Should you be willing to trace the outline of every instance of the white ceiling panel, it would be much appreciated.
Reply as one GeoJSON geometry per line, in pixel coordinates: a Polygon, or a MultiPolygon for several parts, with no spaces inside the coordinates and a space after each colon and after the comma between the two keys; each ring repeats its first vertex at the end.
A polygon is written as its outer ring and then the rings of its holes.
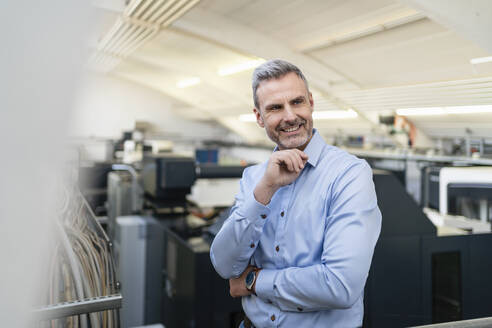
{"type": "Polygon", "coordinates": [[[197,63],[202,64],[196,66],[180,69],[206,69],[215,72],[217,69],[226,64],[254,58],[253,56],[246,56],[236,51],[229,49],[195,36],[171,29],[167,29],[162,31],[154,41],[141,48],[143,50],[148,49],[157,53],[165,58],[168,57],[177,57],[189,63],[197,63]]]}
{"type": "Polygon", "coordinates": [[[229,0],[202,0],[197,6],[197,8],[223,15],[226,15],[241,9],[251,4],[254,0],[237,0],[233,1],[229,0]]]}
{"type": "Polygon", "coordinates": [[[119,65],[118,70],[113,73],[116,76],[120,76],[158,90],[172,97],[206,112],[212,117],[216,117],[228,112],[230,109],[240,105],[238,101],[231,97],[224,97],[224,94],[206,83],[201,83],[197,85],[185,88],[181,88],[177,87],[177,81],[191,77],[180,72],[145,64],[141,62],[133,62],[127,61],[119,65]]]}
{"type": "Polygon", "coordinates": [[[476,79],[424,84],[389,88],[369,89],[342,93],[341,96],[356,107],[358,110],[367,111],[393,111],[400,108],[431,107],[454,106],[487,105],[492,104],[492,77],[476,79]]]}
{"type": "Polygon", "coordinates": [[[297,20],[295,24],[289,24],[271,32],[272,36],[281,39],[294,49],[302,51],[308,48],[317,47],[332,40],[342,36],[372,28],[376,26],[395,21],[404,17],[413,15],[417,13],[415,10],[404,6],[395,1],[356,1],[337,1],[336,6],[329,7],[322,11],[317,11],[310,15],[309,19],[297,20]]]}
{"type": "Polygon", "coordinates": [[[470,59],[487,55],[486,52],[452,32],[426,19],[403,26],[349,42],[312,52],[311,55],[349,76],[363,87],[387,87],[437,81],[443,81],[492,75],[492,70],[476,71],[470,63],[470,59]]]}
{"type": "MultiPolygon", "coordinates": [[[[229,99],[228,102],[234,102],[234,106],[239,106],[250,107],[252,103],[248,85],[250,79],[251,71],[245,72],[248,77],[243,76],[238,79],[230,76],[226,76],[222,77],[217,74],[218,69],[227,63],[231,64],[251,59],[251,57],[242,56],[212,44],[208,44],[201,40],[188,37],[181,37],[181,43],[179,47],[175,47],[172,42],[164,41],[158,43],[156,42],[149,44],[133,54],[130,58],[137,60],[156,67],[179,72],[182,76],[197,77],[201,79],[206,85],[214,87],[217,91],[222,93],[224,97],[229,99]],[[231,82],[242,84],[240,88],[235,88],[231,87],[231,82]],[[201,52],[194,52],[195,47],[201,48],[201,52]],[[202,59],[198,58],[189,58],[194,56],[198,57],[203,53],[202,59]],[[196,65],[190,65],[190,63],[196,63],[196,65]]],[[[203,84],[195,85],[193,90],[201,90],[203,84]]]]}

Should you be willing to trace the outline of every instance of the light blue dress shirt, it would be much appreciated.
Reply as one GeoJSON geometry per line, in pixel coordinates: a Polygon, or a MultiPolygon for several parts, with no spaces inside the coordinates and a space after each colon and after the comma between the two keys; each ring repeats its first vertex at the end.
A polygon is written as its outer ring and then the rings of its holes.
{"type": "Polygon", "coordinates": [[[315,129],[313,136],[304,151],[309,157],[308,161],[300,175],[294,182],[279,189],[266,207],[255,200],[253,193],[256,185],[263,176],[268,162],[247,168],[244,172],[240,184],[240,191],[230,215],[214,240],[211,249],[211,260],[217,272],[225,279],[239,276],[250,263],[261,268],[255,288],[257,296],[253,295],[242,298],[243,309],[256,327],[311,327],[357,327],[362,325],[363,315],[363,292],[374,249],[381,227],[381,214],[378,208],[371,169],[366,162],[336,147],[327,145],[315,129]]]}

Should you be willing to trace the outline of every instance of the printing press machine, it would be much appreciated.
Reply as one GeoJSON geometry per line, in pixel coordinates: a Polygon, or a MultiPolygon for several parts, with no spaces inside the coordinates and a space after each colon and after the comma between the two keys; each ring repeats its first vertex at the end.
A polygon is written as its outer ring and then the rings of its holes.
{"type": "MultiPolygon", "coordinates": [[[[241,177],[244,166],[220,166],[212,164],[196,164],[194,159],[170,155],[145,155],[138,173],[129,173],[135,169],[119,165],[113,167],[118,170],[109,173],[108,196],[108,230],[113,232],[122,294],[125,300],[121,312],[122,327],[162,323],[166,328],[197,327],[237,327],[242,320],[243,316],[240,299],[230,298],[228,281],[221,278],[214,270],[211,263],[209,253],[214,234],[221,228],[216,225],[210,226],[214,222],[222,222],[228,215],[230,209],[222,207],[209,211],[204,219],[192,214],[198,210],[187,198],[198,179],[237,179],[241,177]],[[140,197],[144,200],[140,203],[133,200],[140,197]]],[[[231,192],[228,207],[232,206],[235,192],[231,192]]]]}
{"type": "MultiPolygon", "coordinates": [[[[376,247],[365,291],[365,308],[364,327],[404,327],[492,316],[492,279],[492,257],[489,252],[492,245],[492,235],[490,231],[490,222],[487,223],[488,230],[474,233],[473,229],[458,229],[449,234],[442,234],[442,230],[426,209],[427,216],[420,206],[406,191],[400,180],[388,171],[373,170],[378,203],[383,218],[381,234],[376,247]]],[[[451,168],[428,168],[429,187],[422,195],[427,198],[428,204],[438,205],[441,196],[434,194],[440,190],[439,179],[440,173],[451,168]]],[[[447,184],[450,197],[445,201],[449,204],[455,204],[461,191],[451,190],[457,185],[447,184]]],[[[481,182],[486,181],[482,173],[481,182]]],[[[485,192],[487,198],[492,195],[485,192]]]]}

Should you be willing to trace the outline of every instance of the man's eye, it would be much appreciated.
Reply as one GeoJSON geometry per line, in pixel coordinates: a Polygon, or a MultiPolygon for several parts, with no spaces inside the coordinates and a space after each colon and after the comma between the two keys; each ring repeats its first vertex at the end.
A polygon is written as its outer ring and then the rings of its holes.
{"type": "Polygon", "coordinates": [[[292,102],[297,105],[300,104],[304,103],[304,99],[296,99],[292,102]]]}

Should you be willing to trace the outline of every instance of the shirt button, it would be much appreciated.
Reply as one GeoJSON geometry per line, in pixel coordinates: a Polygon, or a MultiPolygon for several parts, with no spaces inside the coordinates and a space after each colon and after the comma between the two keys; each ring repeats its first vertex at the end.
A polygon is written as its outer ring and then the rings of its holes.
{"type": "Polygon", "coordinates": [[[301,312],[304,310],[300,307],[298,307],[297,310],[301,312]]]}
{"type": "Polygon", "coordinates": [[[270,317],[271,321],[275,321],[275,315],[273,315],[270,317]]]}
{"type": "Polygon", "coordinates": [[[251,248],[254,248],[255,246],[254,242],[253,244],[252,242],[250,245],[251,248]]]}
{"type": "Polygon", "coordinates": [[[278,253],[280,249],[278,245],[277,245],[275,249],[278,253]]]}
{"type": "Polygon", "coordinates": [[[268,216],[266,214],[262,214],[261,217],[263,219],[264,219],[268,216]]]}
{"type": "Polygon", "coordinates": [[[267,303],[272,304],[272,302],[269,298],[267,301],[267,303]]]}
{"type": "Polygon", "coordinates": [[[284,217],[284,211],[283,211],[280,213],[281,217],[284,217]]]}

